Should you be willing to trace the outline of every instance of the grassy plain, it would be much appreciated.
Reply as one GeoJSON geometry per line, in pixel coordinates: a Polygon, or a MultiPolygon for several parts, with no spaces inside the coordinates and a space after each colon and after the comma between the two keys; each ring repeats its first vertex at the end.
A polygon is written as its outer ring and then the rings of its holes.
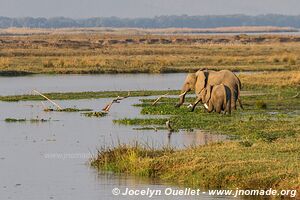
{"type": "Polygon", "coordinates": [[[212,69],[228,69],[236,71],[280,71],[299,70],[300,62],[300,36],[276,35],[247,35],[243,34],[234,36],[226,35],[215,36],[211,35],[178,35],[132,34],[105,34],[99,31],[70,33],[66,31],[54,31],[45,33],[22,34],[19,32],[0,35],[0,75],[20,75],[36,73],[63,74],[74,74],[88,73],[92,74],[103,73],[152,73],[185,72],[193,71],[200,68],[206,67],[212,69]]]}

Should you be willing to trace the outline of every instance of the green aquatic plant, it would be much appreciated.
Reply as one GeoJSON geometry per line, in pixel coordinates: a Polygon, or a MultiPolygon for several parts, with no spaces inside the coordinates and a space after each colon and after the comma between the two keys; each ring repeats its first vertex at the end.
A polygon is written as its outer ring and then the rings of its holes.
{"type": "Polygon", "coordinates": [[[8,123],[15,122],[26,122],[26,119],[24,118],[20,119],[12,118],[7,118],[6,117],[5,122],[10,122],[8,123]]]}
{"type": "Polygon", "coordinates": [[[81,114],[87,117],[103,117],[107,115],[109,113],[105,112],[100,112],[102,111],[98,112],[86,112],[81,114]]]}
{"type": "Polygon", "coordinates": [[[88,108],[83,109],[73,108],[69,108],[57,109],[47,108],[43,110],[46,112],[77,112],[88,111],[92,111],[92,109],[86,109],[88,108]]]}
{"type": "MultiPolygon", "coordinates": [[[[207,113],[203,107],[200,104],[195,111],[191,112],[189,108],[185,106],[178,108],[173,107],[178,100],[178,98],[163,98],[156,106],[152,106],[153,99],[143,99],[138,106],[141,108],[141,114],[150,115],[149,117],[127,118],[114,120],[114,123],[126,125],[147,127],[156,126],[165,126],[166,121],[169,120],[172,122],[172,126],[175,130],[190,129],[196,128],[215,133],[238,136],[242,139],[248,139],[252,141],[261,140],[267,142],[271,142],[280,138],[291,137],[295,137],[300,125],[300,119],[297,115],[289,114],[300,110],[300,106],[297,98],[281,98],[281,96],[293,96],[292,94],[297,93],[297,88],[276,88],[277,93],[273,93],[266,95],[257,95],[261,89],[248,92],[247,96],[243,96],[242,99],[245,106],[245,110],[238,109],[237,111],[233,111],[231,115],[225,115],[214,113],[207,113]],[[263,102],[262,105],[268,105],[268,109],[262,109],[257,107],[257,102],[263,102]],[[158,118],[154,116],[161,116],[158,118]]],[[[192,102],[192,97],[186,100],[192,102]]]]}

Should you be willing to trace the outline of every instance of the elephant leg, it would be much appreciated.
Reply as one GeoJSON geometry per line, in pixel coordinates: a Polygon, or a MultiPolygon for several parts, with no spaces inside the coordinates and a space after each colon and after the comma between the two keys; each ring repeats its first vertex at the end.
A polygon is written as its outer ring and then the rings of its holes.
{"type": "Polygon", "coordinates": [[[230,116],[231,112],[231,99],[230,97],[226,103],[226,108],[223,110],[227,111],[225,113],[227,112],[230,116]]]}
{"type": "Polygon", "coordinates": [[[231,89],[231,109],[232,107],[235,111],[237,108],[236,107],[237,95],[237,91],[235,89],[231,89]]]}
{"type": "Polygon", "coordinates": [[[208,104],[208,108],[206,110],[209,112],[207,113],[211,113],[214,109],[214,107],[212,103],[210,101],[208,104]]]}
{"type": "Polygon", "coordinates": [[[231,115],[231,111],[230,100],[228,103],[227,109],[226,109],[228,114],[231,115]]]}
{"type": "Polygon", "coordinates": [[[217,105],[215,109],[217,113],[219,113],[220,114],[222,109],[221,108],[222,106],[221,105],[217,105]]]}
{"type": "Polygon", "coordinates": [[[198,103],[202,100],[198,97],[194,103],[193,103],[191,111],[193,112],[198,103]]]}

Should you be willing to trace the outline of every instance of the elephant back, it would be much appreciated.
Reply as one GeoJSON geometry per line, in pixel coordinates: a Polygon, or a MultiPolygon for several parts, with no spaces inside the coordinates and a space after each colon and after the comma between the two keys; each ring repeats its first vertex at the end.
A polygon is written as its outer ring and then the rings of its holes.
{"type": "Polygon", "coordinates": [[[208,74],[207,80],[207,84],[214,85],[224,84],[224,85],[228,86],[228,87],[233,89],[238,90],[239,82],[239,80],[234,73],[228,70],[220,70],[222,71],[213,72],[213,71],[208,74]]]}

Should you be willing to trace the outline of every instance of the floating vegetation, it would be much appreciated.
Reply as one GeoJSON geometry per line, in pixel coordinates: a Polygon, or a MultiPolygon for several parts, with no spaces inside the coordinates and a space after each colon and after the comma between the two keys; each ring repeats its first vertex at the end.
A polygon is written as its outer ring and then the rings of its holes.
{"type": "Polygon", "coordinates": [[[10,123],[25,122],[37,123],[42,122],[48,122],[51,120],[49,119],[29,119],[23,118],[19,119],[13,118],[7,118],[6,117],[5,122],[10,123]]]}
{"type": "Polygon", "coordinates": [[[27,120],[25,118],[23,119],[10,118],[6,118],[5,121],[6,122],[12,123],[13,122],[24,122],[27,120]]]}
{"type": "Polygon", "coordinates": [[[102,111],[98,112],[86,112],[81,114],[87,117],[103,117],[107,115],[107,113],[105,112],[100,112],[102,111]]]}
{"type": "Polygon", "coordinates": [[[47,108],[43,110],[46,112],[81,112],[88,111],[92,111],[92,109],[85,108],[85,109],[70,108],[58,109],[47,108]]]}
{"type": "Polygon", "coordinates": [[[27,120],[32,123],[44,122],[48,122],[51,120],[49,119],[29,119],[31,120],[27,120]]]}
{"type": "Polygon", "coordinates": [[[146,126],[144,127],[137,127],[132,129],[135,130],[152,130],[156,131],[161,130],[166,130],[166,127],[160,126],[154,127],[156,126],[152,126],[148,127],[150,126],[146,126]]]}

